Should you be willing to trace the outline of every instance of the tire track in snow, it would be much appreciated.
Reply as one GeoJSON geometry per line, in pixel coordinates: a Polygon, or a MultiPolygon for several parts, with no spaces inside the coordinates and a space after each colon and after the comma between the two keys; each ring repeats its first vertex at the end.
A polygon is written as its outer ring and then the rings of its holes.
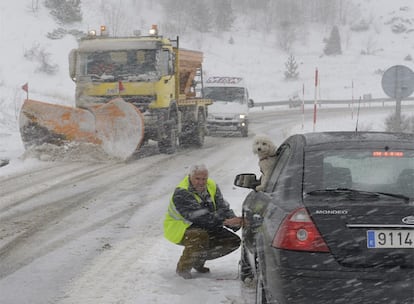
{"type": "MultiPolygon", "coordinates": [[[[233,145],[228,145],[228,138],[209,138],[203,149],[189,151],[187,150],[181,151],[163,163],[164,173],[149,190],[145,192],[141,199],[151,203],[151,209],[141,208],[136,216],[140,222],[136,224],[132,223],[135,219],[131,219],[131,227],[136,233],[124,240],[113,245],[90,263],[86,269],[70,282],[65,293],[57,298],[57,304],[70,304],[81,303],[86,304],[135,303],[138,297],[142,303],[181,303],[180,297],[187,293],[187,287],[181,285],[175,286],[174,282],[182,280],[175,275],[175,256],[179,257],[182,247],[171,245],[171,251],[160,253],[159,248],[165,247],[162,229],[162,223],[170,195],[176,184],[172,179],[181,180],[195,159],[208,162],[211,172],[219,170],[223,160],[215,157],[213,151],[217,149],[221,149],[230,151],[229,155],[233,155],[235,149],[246,144],[246,138],[232,138],[233,145]],[[185,168],[177,173],[177,164],[186,164],[185,168]],[[153,282],[160,282],[164,282],[165,286],[155,286],[153,282]],[[155,255],[158,259],[156,264],[153,260],[155,255]],[[157,193],[152,190],[158,189],[157,193]],[[146,263],[147,267],[141,266],[146,263]]],[[[228,301],[220,303],[245,303],[238,295],[229,295],[228,301]]],[[[217,289],[225,288],[221,281],[217,281],[217,289]]],[[[235,279],[228,283],[238,285],[239,281],[235,279]]],[[[196,279],[194,289],[200,283],[196,279]]],[[[206,290],[206,296],[212,291],[206,290]]]]}
{"type": "MultiPolygon", "coordinates": [[[[113,192],[113,186],[118,185],[122,187],[123,183],[127,182],[127,186],[131,179],[136,181],[138,186],[144,188],[153,181],[146,173],[146,179],[136,180],[137,171],[149,172],[154,163],[167,162],[169,158],[156,157],[152,159],[148,159],[144,162],[136,162],[128,165],[122,164],[111,165],[100,168],[95,168],[91,171],[82,173],[78,175],[68,177],[46,190],[42,190],[28,201],[39,201],[43,198],[49,202],[32,206],[25,210],[15,210],[11,207],[2,210],[0,229],[0,241],[4,243],[0,250],[0,278],[4,277],[29,264],[34,260],[60,247],[73,240],[123,217],[127,218],[148,202],[141,200],[131,206],[131,202],[125,202],[119,206],[120,210],[100,220],[76,229],[72,232],[62,237],[58,235],[56,240],[50,242],[50,235],[56,234],[55,227],[73,214],[89,208],[102,207],[97,205],[97,197],[103,197],[113,192]],[[81,183],[91,185],[61,198],[68,186],[81,183]],[[101,181],[105,173],[108,177],[105,183],[94,181],[95,176],[101,181]],[[49,200],[57,196],[59,200],[49,200]],[[32,249],[34,243],[37,249],[32,249]],[[9,211],[7,216],[4,211],[9,211]]],[[[14,204],[15,209],[21,204],[28,202],[23,200],[14,204]]],[[[154,175],[153,179],[160,178],[154,175]]],[[[106,209],[108,204],[104,202],[106,209]]]]}
{"type": "Polygon", "coordinates": [[[81,163],[82,164],[68,165],[61,166],[60,164],[37,171],[24,174],[24,173],[1,182],[3,183],[5,191],[0,190],[0,214],[19,205],[19,204],[24,203],[38,195],[62,186],[68,184],[72,181],[86,179],[91,176],[99,174],[109,170],[115,166],[114,164],[102,166],[93,165],[81,163]]]}

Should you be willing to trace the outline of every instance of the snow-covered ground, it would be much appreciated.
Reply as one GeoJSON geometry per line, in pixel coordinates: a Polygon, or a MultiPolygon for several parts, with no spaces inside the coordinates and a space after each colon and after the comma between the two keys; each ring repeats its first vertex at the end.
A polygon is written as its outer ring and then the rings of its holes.
{"type": "MultiPolygon", "coordinates": [[[[79,154],[79,160],[40,161],[29,154],[23,159],[18,134],[10,137],[10,148],[16,156],[8,166],[0,168],[0,236],[0,304],[29,304],[58,303],[62,304],[163,303],[202,303],[247,304],[253,302],[253,286],[245,285],[238,280],[238,265],[240,250],[222,258],[206,263],[211,270],[211,274],[198,274],[191,280],[185,280],[175,275],[175,266],[183,248],[167,242],[162,236],[162,222],[171,192],[193,162],[205,162],[210,169],[210,175],[218,182],[225,196],[237,214],[241,214],[241,204],[248,191],[231,185],[235,174],[245,172],[259,173],[256,156],[251,152],[252,135],[265,133],[273,137],[277,144],[292,133],[332,130],[355,130],[357,120],[351,108],[319,108],[317,123],[313,124],[312,107],[306,110],[302,126],[302,112],[298,109],[256,109],[252,110],[251,136],[247,138],[231,138],[207,137],[205,147],[197,150],[181,150],[174,156],[162,155],[156,153],[125,163],[87,161],[79,154]]],[[[358,130],[384,130],[384,119],[394,107],[361,107],[358,130]]],[[[414,114],[414,108],[410,107],[407,111],[414,114]]]]}
{"type": "MultiPolygon", "coordinates": [[[[139,158],[128,163],[96,162],[84,155],[64,160],[59,155],[52,161],[41,161],[24,151],[18,129],[18,113],[25,95],[20,87],[28,81],[30,97],[54,103],[73,105],[74,86],[68,75],[67,52],[76,46],[76,41],[67,35],[63,40],[51,41],[45,35],[57,27],[44,8],[32,14],[26,1],[0,3],[0,37],[3,43],[0,61],[0,158],[11,162],[0,169],[0,304],[80,303],[84,304],[135,303],[218,303],[231,304],[251,303],[251,289],[237,281],[239,250],[219,260],[208,262],[212,274],[198,276],[193,280],[185,281],[175,275],[175,266],[182,248],[167,242],[162,235],[162,222],[170,194],[193,162],[205,162],[235,211],[240,214],[242,201],[248,191],[232,186],[234,175],[243,172],[259,172],[256,158],[251,152],[252,136],[256,133],[266,133],[272,136],[277,144],[292,133],[331,130],[356,130],[357,107],[332,107],[336,112],[318,110],[317,123],[313,124],[312,106],[308,105],[304,121],[299,108],[269,107],[252,109],[252,135],[248,138],[207,138],[205,147],[198,150],[183,150],[172,156],[148,152],[149,156],[139,158]],[[50,53],[52,62],[59,65],[58,74],[51,76],[35,73],[36,63],[25,59],[23,54],[37,44],[50,53]]],[[[330,28],[324,28],[317,32],[309,32],[295,49],[300,75],[299,81],[287,82],[283,80],[284,64],[289,55],[278,50],[274,34],[267,36],[243,31],[198,37],[192,35],[180,38],[183,47],[201,49],[205,55],[204,71],[208,74],[235,75],[245,77],[249,85],[251,97],[257,102],[285,100],[293,93],[305,91],[305,99],[314,99],[314,69],[319,71],[320,81],[317,94],[319,98],[357,99],[368,92],[374,97],[385,97],[381,85],[381,72],[393,65],[402,64],[414,69],[413,61],[403,60],[409,55],[414,56],[413,33],[393,34],[387,22],[400,13],[403,18],[412,18],[413,6],[411,0],[362,1],[359,13],[374,21],[371,32],[354,33],[345,28],[340,28],[343,39],[343,55],[332,57],[321,56],[323,46],[322,39],[328,36],[330,28]],[[361,50],[374,45],[378,51],[371,56],[361,55],[361,50]],[[230,36],[234,38],[234,44],[227,44],[230,36]]],[[[394,111],[392,104],[378,108],[362,105],[358,122],[358,130],[384,130],[384,119],[394,111]]],[[[102,19],[95,7],[96,1],[82,1],[85,11],[83,29],[100,26],[102,19]]],[[[146,26],[159,21],[158,15],[152,16],[147,6],[142,12],[141,20],[148,19],[146,26]]],[[[410,102],[403,102],[402,114],[413,117],[414,111],[410,102]]]]}

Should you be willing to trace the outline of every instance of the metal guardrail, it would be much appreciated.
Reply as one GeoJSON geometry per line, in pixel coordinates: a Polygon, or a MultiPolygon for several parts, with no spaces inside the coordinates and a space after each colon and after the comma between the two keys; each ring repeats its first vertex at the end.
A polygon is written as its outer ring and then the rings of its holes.
{"type": "MultiPolygon", "coordinates": [[[[289,105],[298,107],[302,104],[301,100],[287,100],[283,101],[279,101],[257,102],[254,103],[254,107],[277,106],[289,105]]],[[[359,101],[359,99],[349,100],[351,99],[331,100],[326,100],[322,99],[317,101],[317,104],[353,104],[351,103],[357,104],[359,101]]],[[[390,98],[371,98],[369,99],[361,99],[360,103],[378,103],[395,102],[395,100],[390,98]]],[[[409,97],[401,101],[403,102],[408,101],[413,101],[414,97],[409,97]]],[[[307,104],[314,104],[314,100],[305,100],[304,103],[307,104]]]]}

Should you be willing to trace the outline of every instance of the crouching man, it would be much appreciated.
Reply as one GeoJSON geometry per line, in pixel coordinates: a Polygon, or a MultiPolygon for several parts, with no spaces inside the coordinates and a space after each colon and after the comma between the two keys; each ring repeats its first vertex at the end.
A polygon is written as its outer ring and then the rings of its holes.
{"type": "Polygon", "coordinates": [[[228,204],[224,199],[218,186],[212,179],[208,177],[208,170],[205,165],[193,165],[190,170],[189,174],[178,184],[171,198],[164,222],[164,236],[170,241],[176,244],[184,246],[182,254],[177,264],[176,273],[185,279],[192,279],[191,270],[194,268],[197,272],[204,273],[211,271],[205,265],[206,260],[212,260],[226,255],[237,249],[240,245],[241,240],[238,235],[234,233],[242,226],[242,218],[236,217],[234,212],[230,209],[228,204]]]}

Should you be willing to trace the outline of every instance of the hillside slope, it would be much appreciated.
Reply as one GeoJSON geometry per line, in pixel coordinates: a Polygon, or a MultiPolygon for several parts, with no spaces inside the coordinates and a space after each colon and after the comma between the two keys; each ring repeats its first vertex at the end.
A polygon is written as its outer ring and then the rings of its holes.
{"type": "MultiPolygon", "coordinates": [[[[414,69],[413,60],[404,60],[414,56],[414,29],[413,6],[411,0],[353,1],[359,4],[358,16],[370,23],[370,30],[362,32],[351,31],[349,25],[340,28],[343,55],[329,57],[323,55],[324,40],[329,34],[331,27],[310,26],[293,47],[292,52],[298,64],[299,79],[295,81],[284,81],[285,63],[289,55],[278,48],[275,33],[271,32],[265,34],[248,30],[243,18],[238,18],[232,32],[201,34],[195,33],[180,37],[181,45],[186,48],[199,49],[205,53],[204,72],[209,75],[225,74],[245,77],[250,88],[251,96],[258,102],[287,99],[291,95],[304,89],[305,99],[312,99],[315,95],[314,81],[315,69],[319,70],[318,98],[357,98],[363,94],[370,93],[375,97],[385,96],[381,87],[381,73],[391,66],[397,64],[404,64],[414,69]],[[392,29],[401,25],[406,26],[406,31],[396,34],[392,29]],[[372,55],[361,55],[367,50],[372,50],[372,55]],[[234,41],[231,45],[230,38],[234,41]]],[[[74,86],[68,75],[67,55],[72,48],[76,47],[76,39],[69,34],[58,40],[49,40],[46,35],[58,27],[46,8],[41,8],[33,14],[27,3],[15,2],[1,2],[0,7],[0,37],[3,42],[2,56],[0,60],[0,125],[2,129],[16,128],[17,117],[22,100],[26,97],[20,87],[28,81],[31,98],[45,100],[49,102],[73,105],[74,86]],[[48,75],[37,72],[39,65],[38,60],[25,58],[28,52],[37,50],[46,55],[50,63],[59,67],[55,75],[48,75]]],[[[118,8],[125,13],[123,25],[132,29],[141,28],[143,32],[154,23],[162,23],[162,15],[157,9],[157,5],[148,3],[139,9],[137,2],[133,7],[126,6],[118,8]],[[138,18],[130,16],[137,11],[141,12],[138,18]]],[[[83,23],[73,26],[79,30],[86,30],[100,25],[104,19],[95,1],[82,1],[83,23]]],[[[114,5],[119,2],[108,1],[114,5]]]]}

